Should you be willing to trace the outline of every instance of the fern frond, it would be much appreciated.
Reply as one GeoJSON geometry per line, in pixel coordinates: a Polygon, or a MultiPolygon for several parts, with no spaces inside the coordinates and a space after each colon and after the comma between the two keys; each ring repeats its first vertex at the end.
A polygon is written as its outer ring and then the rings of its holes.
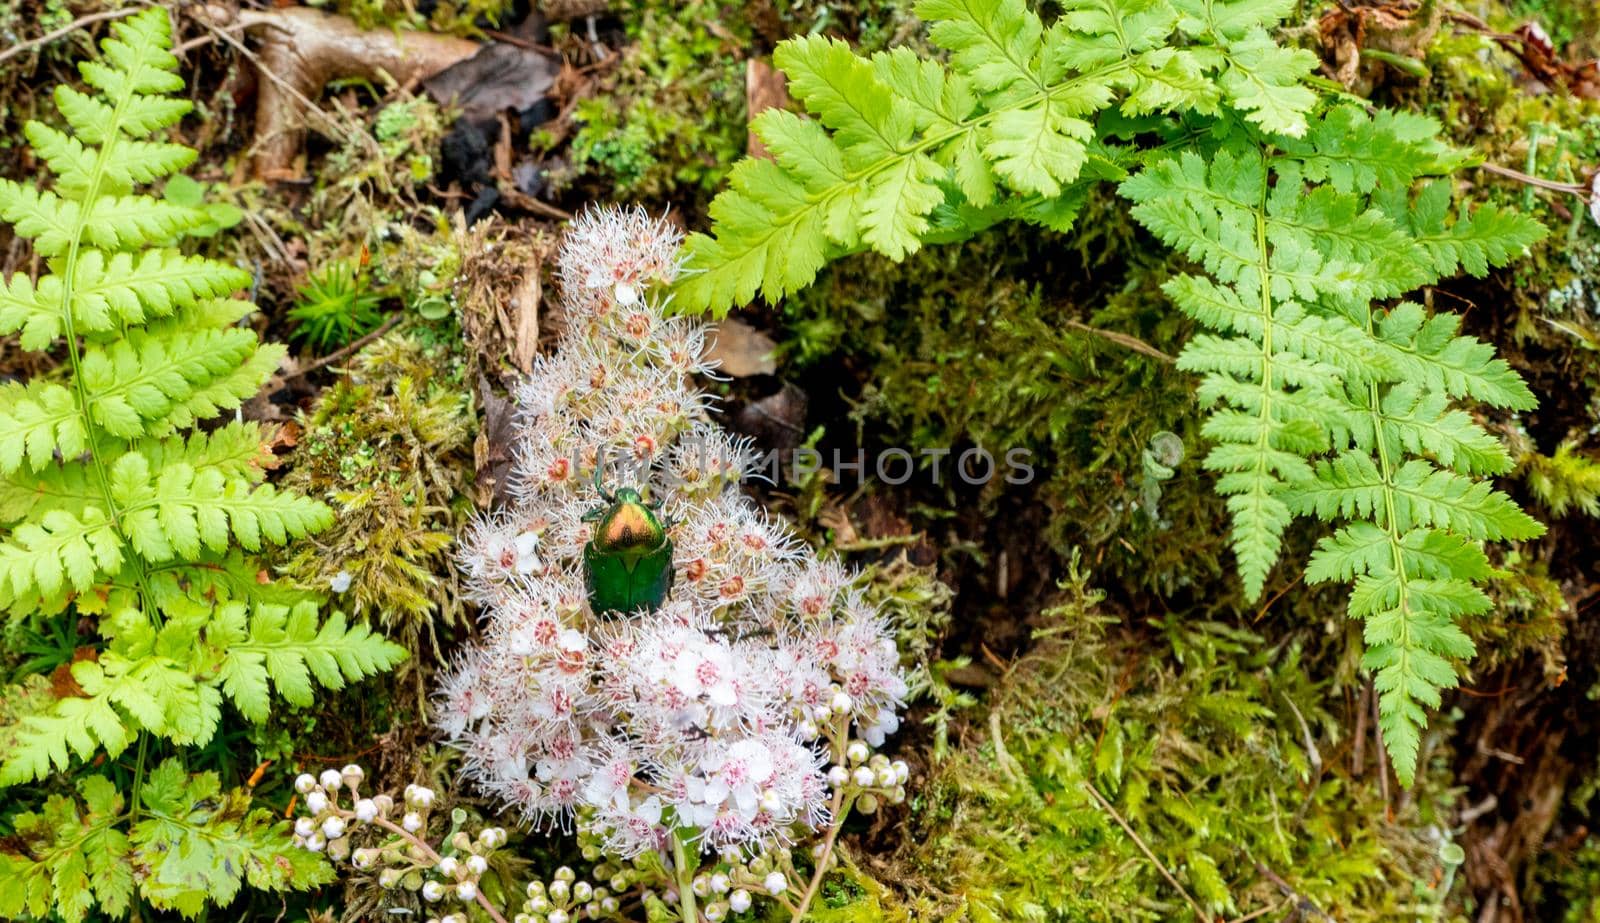
{"type": "Polygon", "coordinates": [[[1226,99],[1245,119],[1290,132],[1300,131],[1314,98],[1299,85],[1314,57],[1276,47],[1263,27],[1279,6],[1181,12],[1165,0],[1072,0],[1049,28],[1020,0],[922,0],[917,13],[931,22],[931,41],[950,52],[948,65],[899,49],[863,58],[836,40],[808,36],[783,43],[774,56],[795,94],[815,119],[771,112],[755,119],[754,128],[776,161],[740,162],[711,208],[713,232],[690,236],[674,304],[677,310],[711,309],[719,314],[759,293],[772,302],[810,282],[826,260],[868,248],[898,261],[930,240],[956,239],[1002,217],[1017,217],[1065,230],[1076,209],[1012,207],[986,213],[1000,194],[1060,203],[1086,174],[1120,177],[1120,169],[1090,169],[1107,142],[1096,134],[1094,116],[1116,105],[1129,115],[1190,111],[1211,114],[1226,99]],[[1181,42],[1170,41],[1181,20],[1190,25],[1181,42]]]}
{"type": "Polygon", "coordinates": [[[286,702],[303,707],[312,704],[313,680],[328,689],[342,689],[346,681],[356,681],[390,668],[408,656],[404,648],[372,633],[366,625],[347,626],[341,614],[335,613],[318,629],[315,605],[306,603],[295,606],[257,606],[247,623],[247,607],[242,603],[231,603],[220,608],[208,639],[228,653],[218,673],[222,689],[249,720],[261,722],[268,716],[270,684],[286,702]]]}
{"type": "Polygon", "coordinates": [[[57,453],[67,458],[78,456],[88,448],[88,428],[72,392],[59,384],[36,380],[24,385],[10,383],[0,386],[0,430],[8,434],[0,442],[0,472],[9,473],[17,470],[26,462],[31,469],[38,470],[51,463],[57,453]]]}

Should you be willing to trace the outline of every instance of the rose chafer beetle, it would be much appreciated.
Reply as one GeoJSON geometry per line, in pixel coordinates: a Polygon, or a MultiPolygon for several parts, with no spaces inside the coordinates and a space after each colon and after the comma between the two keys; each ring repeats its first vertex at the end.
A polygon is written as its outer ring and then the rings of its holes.
{"type": "Polygon", "coordinates": [[[659,516],[661,501],[646,503],[637,490],[625,486],[610,494],[603,488],[598,467],[595,474],[595,487],[607,505],[584,514],[583,521],[595,523],[592,539],[584,547],[585,578],[591,607],[596,614],[612,613],[631,614],[654,611],[666,601],[674,581],[673,544],[667,533],[670,524],[659,516]]]}

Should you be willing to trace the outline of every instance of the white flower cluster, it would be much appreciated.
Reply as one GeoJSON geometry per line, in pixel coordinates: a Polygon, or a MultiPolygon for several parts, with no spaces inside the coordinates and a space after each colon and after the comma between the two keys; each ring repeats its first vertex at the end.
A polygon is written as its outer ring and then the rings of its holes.
{"type": "MultiPolygon", "coordinates": [[[[520,390],[513,508],[481,521],[464,540],[462,564],[472,591],[487,611],[484,639],[457,662],[439,690],[438,725],[465,754],[466,774],[535,823],[578,824],[604,839],[606,853],[624,858],[667,847],[672,831],[727,854],[782,847],[828,823],[845,782],[827,771],[853,747],[864,753],[895,730],[906,690],[889,626],[852,586],[848,571],[815,555],[738,491],[752,453],[707,421],[708,400],[691,376],[710,371],[701,358],[707,330],[699,322],[663,316],[660,292],[677,272],[678,232],[637,210],[592,209],[573,223],[560,258],[566,328],[555,354],[541,359],[520,390]],[[599,464],[608,490],[630,486],[661,502],[675,552],[675,585],[668,601],[655,612],[599,616],[589,610],[582,560],[591,529],[583,514],[604,505],[591,480],[599,464]]],[[[870,781],[885,797],[903,796],[903,781],[890,774],[870,781]]]]}

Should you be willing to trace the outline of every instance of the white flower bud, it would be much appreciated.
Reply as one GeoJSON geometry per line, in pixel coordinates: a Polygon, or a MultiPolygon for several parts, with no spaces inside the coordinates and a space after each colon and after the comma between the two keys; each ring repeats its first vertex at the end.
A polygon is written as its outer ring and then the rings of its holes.
{"type": "Polygon", "coordinates": [[[850,771],[841,765],[833,765],[828,771],[827,777],[830,783],[835,786],[839,786],[844,784],[850,779],[850,771]]]}
{"type": "Polygon", "coordinates": [[[551,910],[547,917],[548,923],[569,923],[570,918],[567,912],[561,909],[551,910]]]}
{"type": "Polygon", "coordinates": [[[406,799],[409,805],[419,808],[425,808],[430,806],[435,798],[435,793],[427,787],[416,785],[408,785],[406,799]]]}
{"type": "Polygon", "coordinates": [[[547,898],[541,894],[530,899],[526,905],[531,912],[538,914],[542,914],[549,910],[551,905],[547,898]]]}
{"type": "Polygon", "coordinates": [[[356,850],[352,853],[351,860],[354,866],[359,869],[366,869],[371,867],[376,860],[378,853],[377,849],[366,848],[356,850]]]}
{"type": "Polygon", "coordinates": [[[726,894],[729,890],[731,886],[731,881],[727,875],[720,872],[712,875],[710,883],[713,892],[719,894],[726,894]]]}
{"type": "Polygon", "coordinates": [[[902,760],[896,760],[890,765],[894,772],[897,784],[903,784],[909,779],[909,766],[902,760]]]}
{"type": "Polygon", "coordinates": [[[340,788],[342,784],[342,777],[339,771],[331,769],[324,771],[320,777],[320,782],[323,787],[329,791],[334,791],[340,788]]]}
{"type": "Polygon", "coordinates": [[[534,923],[534,917],[527,913],[518,913],[513,918],[512,923],[534,923]]]}
{"type": "Polygon", "coordinates": [[[784,894],[788,889],[788,883],[784,873],[775,871],[768,874],[763,881],[764,888],[770,894],[776,896],[784,894]]]}
{"type": "Polygon", "coordinates": [[[862,795],[857,801],[855,807],[858,812],[864,815],[870,815],[876,812],[879,805],[877,797],[870,793],[862,795]]]}
{"type": "Polygon", "coordinates": [[[615,897],[610,896],[603,898],[600,902],[601,910],[605,913],[610,914],[614,914],[618,912],[620,908],[620,901],[615,897]]]}
{"type": "Polygon", "coordinates": [[[380,887],[386,889],[391,889],[397,886],[403,876],[403,872],[399,869],[393,868],[385,868],[380,873],[378,881],[380,887]]]}
{"type": "Polygon", "coordinates": [[[904,786],[896,786],[891,793],[890,798],[891,803],[897,805],[903,803],[906,798],[906,790],[904,786]]]}
{"type": "Polygon", "coordinates": [[[447,877],[455,877],[460,864],[458,860],[452,856],[442,858],[437,866],[438,871],[443,875],[447,877]]]}
{"type": "Polygon", "coordinates": [[[565,903],[568,899],[570,895],[570,887],[566,881],[562,880],[556,880],[550,884],[548,892],[551,899],[559,903],[565,903]]]}
{"type": "Polygon", "coordinates": [[[706,897],[710,891],[710,881],[708,876],[701,874],[692,879],[692,890],[697,897],[706,897]]]}
{"type": "Polygon", "coordinates": [[[769,788],[762,793],[760,801],[760,805],[761,809],[771,814],[777,814],[783,809],[783,800],[777,791],[769,788]]]}
{"type": "Polygon", "coordinates": [[[897,777],[895,771],[889,767],[883,767],[876,772],[876,779],[878,786],[886,788],[894,786],[897,782],[897,777]]]}
{"type": "Polygon", "coordinates": [[[816,737],[820,734],[820,730],[817,724],[808,717],[800,722],[797,729],[800,735],[804,738],[810,739],[816,737]]]}
{"type": "Polygon", "coordinates": [[[876,774],[869,768],[863,766],[855,769],[852,779],[855,784],[862,787],[867,787],[872,785],[876,778],[876,774]]]}
{"type": "Polygon", "coordinates": [[[526,893],[529,898],[540,897],[545,894],[545,887],[543,882],[538,880],[532,880],[526,887],[526,893]]]}
{"type": "Polygon", "coordinates": [[[359,765],[353,764],[348,764],[340,772],[342,778],[345,784],[353,789],[364,779],[364,770],[359,765]]]}
{"type": "Polygon", "coordinates": [[[848,759],[854,763],[860,763],[866,760],[870,751],[864,742],[857,740],[850,743],[847,748],[846,753],[848,759]]]}
{"type": "Polygon", "coordinates": [[[466,861],[466,865],[470,873],[474,875],[481,875],[486,871],[488,863],[486,859],[480,855],[471,855],[466,861]]]}
{"type": "Polygon", "coordinates": [[[834,694],[831,701],[831,708],[834,713],[842,715],[848,713],[852,710],[854,704],[852,699],[846,692],[840,691],[834,694]]]}
{"type": "Polygon", "coordinates": [[[402,819],[402,828],[407,832],[414,833],[421,829],[422,825],[422,821],[419,815],[414,812],[407,812],[402,819]]]}
{"type": "Polygon", "coordinates": [[[477,889],[475,884],[471,881],[462,881],[456,887],[456,895],[458,899],[465,902],[474,900],[477,894],[477,889]]]}
{"type": "Polygon", "coordinates": [[[748,910],[752,904],[752,898],[748,891],[741,889],[733,891],[729,896],[728,902],[731,909],[736,913],[742,913],[748,910]]]}
{"type": "Polygon", "coordinates": [[[343,835],[347,824],[343,818],[336,816],[325,818],[321,826],[322,833],[330,840],[337,839],[343,835]]]}
{"type": "Polygon", "coordinates": [[[440,923],[467,923],[467,919],[464,914],[454,913],[441,918],[440,923]]]}
{"type": "Polygon", "coordinates": [[[311,836],[316,831],[316,824],[314,819],[310,817],[301,817],[296,820],[294,828],[295,834],[303,839],[311,836]]]}
{"type": "Polygon", "coordinates": [[[313,833],[311,836],[306,838],[305,847],[308,850],[314,852],[321,852],[327,845],[326,839],[319,833],[313,833]]]}
{"type": "Polygon", "coordinates": [[[575,872],[570,867],[564,866],[560,866],[555,872],[553,876],[555,880],[570,883],[575,880],[575,872]]]}
{"type": "Polygon", "coordinates": [[[307,810],[313,815],[318,815],[326,811],[329,805],[329,801],[326,795],[320,791],[313,791],[307,796],[306,803],[307,810]]]}
{"type": "Polygon", "coordinates": [[[378,809],[376,803],[371,799],[364,798],[357,801],[354,806],[354,812],[358,820],[362,822],[372,822],[378,815],[378,809]]]}
{"type": "Polygon", "coordinates": [[[489,827],[480,832],[478,839],[483,846],[489,849],[497,848],[505,843],[507,838],[506,830],[499,827],[489,827]]]}
{"type": "Polygon", "coordinates": [[[719,923],[726,918],[728,910],[727,904],[720,902],[717,902],[707,905],[703,914],[708,923],[719,923]]]}
{"type": "Polygon", "coordinates": [[[436,902],[442,899],[445,895],[446,890],[444,885],[438,881],[430,880],[425,882],[421,890],[421,893],[424,899],[429,902],[436,902]]]}
{"type": "Polygon", "coordinates": [[[311,775],[307,773],[302,773],[296,777],[294,787],[297,792],[302,795],[306,795],[310,793],[316,785],[316,779],[311,775]]]}
{"type": "Polygon", "coordinates": [[[579,881],[573,885],[572,891],[573,897],[576,902],[585,903],[589,902],[594,893],[592,885],[585,881],[579,881]]]}

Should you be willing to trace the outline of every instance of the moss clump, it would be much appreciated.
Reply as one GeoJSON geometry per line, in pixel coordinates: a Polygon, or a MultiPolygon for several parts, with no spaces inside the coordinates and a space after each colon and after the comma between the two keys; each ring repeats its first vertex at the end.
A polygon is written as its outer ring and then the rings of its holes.
{"type": "Polygon", "coordinates": [[[875,870],[877,879],[904,885],[900,895],[870,897],[916,919],[1129,921],[1211,919],[1302,908],[1336,912],[1342,920],[1455,919],[1449,902],[1459,856],[1448,834],[1447,755],[1436,744],[1418,788],[1386,804],[1374,773],[1372,739],[1364,740],[1366,775],[1351,777],[1353,741],[1326,684],[1317,682],[1298,638],[1269,644],[1247,630],[1181,615],[1165,616],[1139,631],[1116,630],[1077,577],[1070,601],[1049,611],[1035,650],[1017,663],[994,692],[989,715],[913,795],[908,835],[892,870],[875,870]]]}
{"type": "Polygon", "coordinates": [[[295,548],[285,570],[304,584],[342,591],[337,603],[359,617],[372,617],[411,636],[438,616],[449,622],[459,617],[463,607],[448,556],[455,536],[471,508],[472,451],[475,423],[471,393],[465,380],[466,361],[453,346],[429,344],[414,334],[390,333],[359,353],[348,376],[327,389],[300,422],[303,429],[286,484],[331,503],[339,513],[335,526],[295,548]]]}

